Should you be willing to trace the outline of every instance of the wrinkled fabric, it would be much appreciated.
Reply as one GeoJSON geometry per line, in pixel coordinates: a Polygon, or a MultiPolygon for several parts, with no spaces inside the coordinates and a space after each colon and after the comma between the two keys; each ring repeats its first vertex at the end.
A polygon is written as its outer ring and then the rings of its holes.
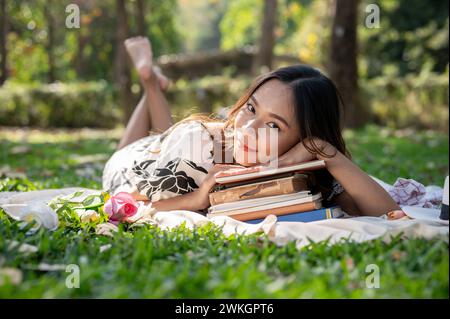
{"type": "Polygon", "coordinates": [[[376,181],[385,189],[396,202],[398,205],[413,206],[429,208],[438,208],[442,201],[443,190],[440,186],[431,185],[426,187],[422,184],[412,179],[398,178],[393,185],[388,184],[376,178],[371,177],[376,181]]]}
{"type": "MultiPolygon", "coordinates": [[[[183,210],[165,211],[157,211],[150,205],[139,207],[138,213],[133,217],[133,221],[136,225],[149,223],[169,230],[179,226],[184,223],[186,227],[191,228],[199,227],[211,222],[219,226],[225,235],[240,234],[253,234],[258,233],[265,234],[273,242],[278,245],[283,245],[294,240],[298,248],[308,245],[312,241],[316,242],[327,240],[329,244],[339,243],[343,240],[350,240],[356,242],[362,242],[380,238],[388,242],[393,236],[402,234],[403,238],[424,238],[428,239],[440,237],[448,242],[449,230],[448,221],[439,220],[439,210],[421,207],[409,206],[401,206],[408,218],[398,220],[388,220],[387,216],[377,217],[355,217],[339,219],[330,219],[306,223],[300,222],[277,222],[276,216],[270,214],[260,224],[251,224],[238,221],[226,216],[221,216],[209,218],[195,212],[183,210]]],[[[21,193],[17,192],[0,193],[0,207],[10,203],[29,205],[36,207],[44,205],[51,199],[59,195],[67,195],[79,190],[98,191],[81,188],[63,188],[21,193]]],[[[97,234],[112,236],[117,229],[113,224],[106,223],[98,225],[97,234]]],[[[47,210],[43,209],[41,213],[52,214],[47,210]]]]}

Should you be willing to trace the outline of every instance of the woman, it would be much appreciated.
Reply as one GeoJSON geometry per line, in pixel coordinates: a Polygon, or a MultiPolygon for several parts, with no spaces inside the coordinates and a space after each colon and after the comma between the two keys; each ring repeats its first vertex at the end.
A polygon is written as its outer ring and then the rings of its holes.
{"type": "Polygon", "coordinates": [[[318,159],[326,161],[326,170],[316,172],[317,182],[326,204],[340,205],[348,214],[378,216],[400,208],[383,188],[351,161],[341,134],[340,123],[339,95],[334,84],[318,70],[304,65],[297,65],[279,69],[257,78],[231,110],[225,122],[204,118],[188,118],[173,126],[169,107],[163,93],[169,82],[152,64],[150,44],[147,39],[139,37],[126,40],[126,46],[138,72],[145,92],[128,123],[117,150],[105,166],[103,177],[103,189],[112,192],[126,191],[133,194],[137,200],[149,200],[157,210],[173,210],[178,209],[201,211],[210,206],[208,194],[215,183],[213,174],[238,166],[249,166],[264,163],[260,161],[249,161],[250,158],[260,158],[260,154],[274,154],[269,136],[274,133],[277,137],[275,160],[279,166],[318,159]],[[194,150],[192,146],[192,140],[200,149],[194,150]],[[225,142],[232,138],[231,148],[225,142]],[[225,165],[223,158],[231,158],[225,165]],[[160,133],[148,135],[149,131],[160,133]]]}

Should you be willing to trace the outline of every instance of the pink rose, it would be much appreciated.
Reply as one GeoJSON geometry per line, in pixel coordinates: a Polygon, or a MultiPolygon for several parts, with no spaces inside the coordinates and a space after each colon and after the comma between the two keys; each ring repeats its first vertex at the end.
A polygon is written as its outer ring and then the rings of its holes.
{"type": "Polygon", "coordinates": [[[110,197],[107,201],[104,206],[104,211],[109,215],[109,219],[112,223],[117,224],[122,221],[125,221],[136,213],[138,209],[138,203],[134,199],[131,194],[124,192],[120,192],[115,195],[110,197]]]}

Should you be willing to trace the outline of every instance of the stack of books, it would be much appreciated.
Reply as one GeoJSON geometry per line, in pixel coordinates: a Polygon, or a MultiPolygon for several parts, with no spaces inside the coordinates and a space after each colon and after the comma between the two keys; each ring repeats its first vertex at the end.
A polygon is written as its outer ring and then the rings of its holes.
{"type": "Polygon", "coordinates": [[[320,192],[313,193],[314,176],[311,171],[325,168],[325,161],[318,160],[304,163],[279,167],[269,167],[259,166],[233,169],[216,173],[215,178],[216,184],[209,196],[211,206],[208,210],[207,217],[222,216],[228,216],[237,220],[253,223],[260,222],[268,215],[272,214],[277,215],[279,221],[310,221],[338,217],[342,214],[339,208],[322,209],[322,197],[320,192]]]}

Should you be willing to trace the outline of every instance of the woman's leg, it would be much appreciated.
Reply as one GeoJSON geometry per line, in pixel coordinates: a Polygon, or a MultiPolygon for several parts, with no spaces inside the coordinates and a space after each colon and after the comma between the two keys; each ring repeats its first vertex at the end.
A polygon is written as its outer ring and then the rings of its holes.
{"type": "Polygon", "coordinates": [[[156,74],[152,70],[150,78],[146,80],[142,80],[142,85],[144,89],[144,94],[134,111],[128,122],[124,133],[118,145],[117,149],[120,149],[129,144],[143,137],[148,136],[150,130],[158,132],[163,132],[171,126],[173,125],[173,121],[168,103],[162,91],[156,74]]]}
{"type": "Polygon", "coordinates": [[[135,141],[143,137],[147,136],[151,128],[151,120],[148,112],[147,101],[147,95],[145,92],[138,104],[135,108],[128,122],[124,132],[120,141],[117,147],[117,151],[118,150],[135,141]]]}
{"type": "Polygon", "coordinates": [[[173,125],[173,121],[170,109],[168,102],[163,93],[159,79],[160,75],[158,74],[152,69],[151,75],[149,79],[143,82],[142,84],[146,92],[147,100],[147,108],[149,116],[151,120],[151,126],[152,130],[159,132],[163,132],[173,125]]]}

